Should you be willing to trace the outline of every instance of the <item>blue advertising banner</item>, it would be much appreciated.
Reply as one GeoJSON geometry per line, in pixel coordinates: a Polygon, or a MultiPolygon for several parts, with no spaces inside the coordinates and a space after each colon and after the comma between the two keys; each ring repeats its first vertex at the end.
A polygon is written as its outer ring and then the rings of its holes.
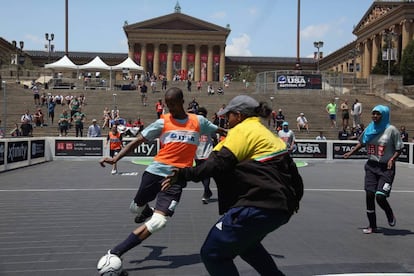
{"type": "Polygon", "coordinates": [[[277,74],[277,88],[280,89],[322,89],[322,78],[321,74],[277,74]]]}
{"type": "Polygon", "coordinates": [[[0,142],[0,165],[4,165],[5,163],[5,144],[4,142],[0,142]]]}
{"type": "Polygon", "coordinates": [[[409,162],[410,151],[409,148],[409,144],[404,144],[404,146],[399,157],[398,157],[397,161],[407,163],[409,162]]]}
{"type": "Polygon", "coordinates": [[[31,159],[45,157],[45,140],[32,140],[31,143],[31,159]]]}
{"type": "Polygon", "coordinates": [[[14,142],[10,141],[8,144],[7,153],[7,162],[8,164],[16,162],[24,161],[28,160],[28,150],[29,146],[28,141],[18,141],[14,142]]]}
{"type": "Polygon", "coordinates": [[[305,158],[327,158],[327,143],[325,142],[296,142],[295,145],[296,145],[296,149],[292,152],[292,157],[305,158]]]}

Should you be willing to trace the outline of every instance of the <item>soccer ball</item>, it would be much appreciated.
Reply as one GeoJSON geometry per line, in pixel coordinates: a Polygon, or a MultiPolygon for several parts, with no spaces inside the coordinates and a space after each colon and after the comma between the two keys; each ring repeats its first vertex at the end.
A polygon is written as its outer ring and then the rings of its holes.
{"type": "Polygon", "coordinates": [[[122,271],[122,261],[117,255],[111,254],[109,251],[107,254],[100,258],[98,262],[97,267],[98,272],[100,275],[109,276],[117,276],[121,275],[122,271]]]}

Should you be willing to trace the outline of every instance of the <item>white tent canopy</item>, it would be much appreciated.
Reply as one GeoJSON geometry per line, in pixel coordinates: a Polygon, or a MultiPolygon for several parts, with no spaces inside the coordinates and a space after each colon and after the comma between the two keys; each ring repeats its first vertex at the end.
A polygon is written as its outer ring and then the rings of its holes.
{"type": "Polygon", "coordinates": [[[126,59],[121,63],[117,65],[111,67],[112,70],[122,70],[124,69],[140,71],[144,71],[144,68],[141,66],[137,64],[129,57],[126,59]]]}
{"type": "Polygon", "coordinates": [[[45,68],[54,69],[77,69],[79,65],[75,65],[66,55],[57,61],[53,63],[47,64],[45,64],[45,68]]]}
{"type": "Polygon", "coordinates": [[[112,68],[104,62],[102,60],[99,56],[96,56],[93,60],[86,64],[82,65],[81,64],[78,68],[82,70],[85,69],[94,69],[105,70],[109,70],[112,68]]]}

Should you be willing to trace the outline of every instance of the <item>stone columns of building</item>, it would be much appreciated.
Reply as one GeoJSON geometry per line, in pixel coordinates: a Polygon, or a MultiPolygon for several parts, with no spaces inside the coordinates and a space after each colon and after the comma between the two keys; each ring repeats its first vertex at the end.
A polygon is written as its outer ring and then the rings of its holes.
{"type": "Polygon", "coordinates": [[[144,70],[144,72],[147,72],[147,53],[146,44],[144,43],[139,44],[141,45],[141,50],[140,65],[143,66],[144,70]]]}
{"type": "Polygon", "coordinates": [[[214,66],[213,57],[213,47],[212,45],[208,45],[208,51],[207,68],[207,81],[209,82],[213,81],[213,70],[214,66]]]}
{"type": "Polygon", "coordinates": [[[158,76],[160,73],[160,63],[159,59],[160,53],[159,48],[159,44],[154,44],[154,49],[153,66],[153,74],[158,77],[158,76]]]}
{"type": "Polygon", "coordinates": [[[401,22],[402,46],[402,49],[405,49],[409,42],[413,39],[413,35],[412,28],[413,21],[412,19],[410,20],[406,19],[401,22]]]}
{"type": "Polygon", "coordinates": [[[377,64],[378,60],[378,56],[380,47],[379,40],[379,36],[377,35],[373,35],[371,39],[372,41],[372,49],[371,66],[371,70],[377,64]]]}
{"type": "Polygon", "coordinates": [[[225,71],[225,45],[221,45],[220,48],[220,60],[219,77],[219,81],[222,81],[226,72],[225,71]]]}
{"type": "Polygon", "coordinates": [[[167,54],[167,80],[169,81],[173,80],[173,44],[168,44],[167,47],[168,47],[167,54]]]}
{"type": "Polygon", "coordinates": [[[363,78],[367,78],[370,74],[371,70],[371,58],[372,54],[371,50],[372,48],[370,44],[371,42],[371,40],[365,40],[363,44],[364,48],[362,64],[362,76],[363,78]]]}
{"type": "Polygon", "coordinates": [[[188,75],[188,71],[187,73],[188,68],[187,61],[187,46],[188,45],[184,44],[182,46],[181,64],[181,68],[185,73],[186,71],[187,77],[188,75]]]}
{"type": "Polygon", "coordinates": [[[134,59],[134,51],[135,53],[134,45],[130,43],[128,43],[128,57],[132,59],[134,59]]]}
{"type": "Polygon", "coordinates": [[[200,69],[201,55],[200,51],[201,52],[200,48],[201,46],[196,44],[195,46],[195,50],[194,73],[194,81],[199,81],[201,80],[200,75],[200,69]]]}
{"type": "Polygon", "coordinates": [[[355,60],[354,69],[356,73],[356,77],[358,78],[362,78],[362,54],[361,52],[363,48],[362,45],[363,47],[362,43],[359,43],[357,46],[358,52],[357,57],[356,55],[355,60]],[[360,68],[359,69],[359,70],[356,69],[360,68]],[[360,66],[357,66],[358,65],[360,66]]]}

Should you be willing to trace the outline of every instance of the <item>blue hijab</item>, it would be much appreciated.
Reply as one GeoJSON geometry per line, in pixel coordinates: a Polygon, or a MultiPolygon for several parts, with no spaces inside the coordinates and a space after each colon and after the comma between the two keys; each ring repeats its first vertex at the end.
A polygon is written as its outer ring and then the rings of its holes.
{"type": "Polygon", "coordinates": [[[376,111],[380,113],[381,115],[381,120],[375,124],[372,120],[365,130],[362,139],[362,143],[365,144],[375,137],[376,136],[384,131],[390,124],[390,117],[389,119],[390,114],[389,113],[390,111],[388,106],[380,105],[376,105],[372,110],[372,112],[376,111]]]}

